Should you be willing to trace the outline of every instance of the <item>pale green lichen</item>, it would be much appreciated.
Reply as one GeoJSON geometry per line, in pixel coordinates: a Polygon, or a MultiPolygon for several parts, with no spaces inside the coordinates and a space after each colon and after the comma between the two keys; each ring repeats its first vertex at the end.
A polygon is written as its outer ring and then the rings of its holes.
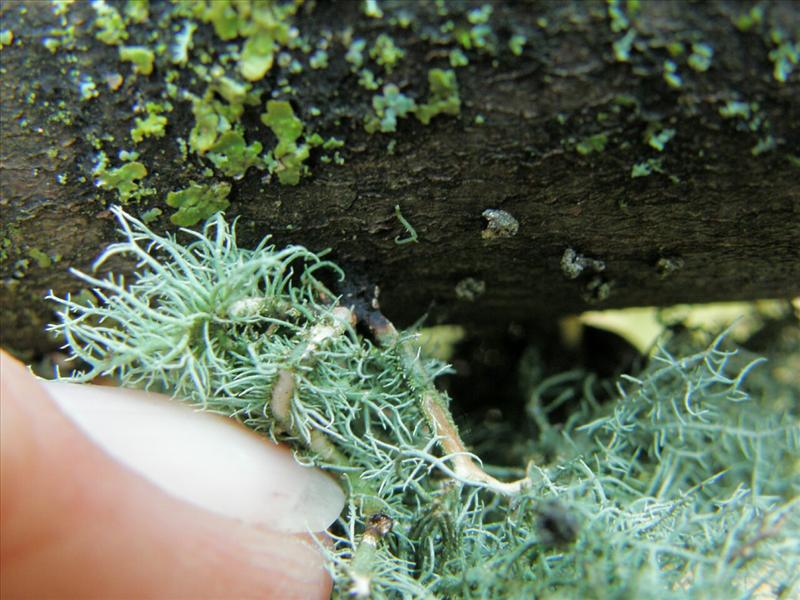
{"type": "Polygon", "coordinates": [[[460,114],[460,108],[461,104],[457,79],[454,70],[430,69],[428,73],[429,93],[428,101],[417,106],[415,112],[417,119],[425,125],[429,124],[430,120],[440,114],[456,115],[460,114]]]}
{"type": "Polygon", "coordinates": [[[660,152],[663,151],[666,145],[675,135],[675,130],[671,128],[666,128],[657,133],[654,131],[648,135],[647,140],[648,145],[660,152]]]}
{"type": "Polygon", "coordinates": [[[379,5],[378,0],[363,0],[362,7],[362,11],[365,16],[376,19],[381,19],[384,14],[379,5]]]}
{"type": "Polygon", "coordinates": [[[242,178],[250,167],[256,166],[263,167],[264,163],[259,155],[262,149],[262,144],[256,141],[248,146],[242,133],[235,130],[229,130],[222,134],[208,149],[206,156],[224,175],[238,179],[242,178]]]}
{"type": "Polygon", "coordinates": [[[636,38],[636,31],[630,28],[623,37],[613,42],[612,47],[615,57],[618,62],[630,62],[630,51],[636,38]]]}
{"type": "Polygon", "coordinates": [[[364,63],[364,51],[366,47],[366,40],[358,38],[351,42],[345,55],[345,60],[352,65],[351,70],[356,71],[361,68],[364,63]]]}
{"type": "Polygon", "coordinates": [[[316,70],[325,69],[328,67],[328,55],[326,51],[321,49],[317,49],[309,58],[309,65],[311,68],[316,70]]]}
{"type": "Polygon", "coordinates": [[[144,138],[149,137],[159,138],[165,136],[165,128],[168,122],[167,118],[154,110],[150,110],[145,118],[136,117],[135,122],[135,127],[130,131],[132,140],[136,143],[141,142],[144,138]]]}
{"type": "Polygon", "coordinates": [[[598,133],[583,139],[575,147],[576,151],[580,154],[585,156],[597,152],[602,152],[608,142],[608,134],[598,133]]]}
{"type": "Polygon", "coordinates": [[[407,599],[638,598],[652,600],[746,598],[760,587],[792,598],[800,580],[800,549],[798,395],[793,379],[784,383],[755,356],[738,350],[721,335],[697,351],[678,330],[648,356],[647,365],[635,374],[602,381],[581,369],[546,377],[536,346],[522,365],[524,408],[501,428],[484,417],[473,426],[509,464],[503,469],[525,477],[519,486],[468,476],[459,466],[473,460],[458,437],[445,397],[432,383],[447,367],[423,358],[412,333],[397,333],[391,325],[374,325],[372,334],[323,282],[345,277],[341,269],[302,247],[275,248],[266,239],[254,249],[239,248],[234,231],[218,215],[184,247],[173,236],[157,234],[115,209],[125,239],[107,248],[95,266],[120,254],[142,265],[135,279],[75,273],[97,293],[95,299],[58,298],[59,323],[50,328],[64,339],[75,362],[87,368],[73,378],[88,382],[100,375],[118,378],[123,386],[163,391],[210,411],[233,416],[254,429],[291,445],[298,459],[331,472],[347,496],[341,517],[320,545],[333,581],[333,598],[407,599]]]}
{"type": "Polygon", "coordinates": [[[138,181],[147,176],[148,172],[145,166],[141,162],[133,161],[113,169],[106,169],[102,162],[94,171],[98,177],[96,183],[101,189],[115,190],[118,192],[120,201],[124,204],[128,202],[131,198],[137,196],[136,192],[140,190],[138,181]]]}
{"type": "Polygon", "coordinates": [[[714,53],[713,47],[706,43],[694,43],[692,46],[692,52],[687,61],[689,66],[696,71],[701,72],[707,71],[711,66],[714,53]]]}
{"type": "Polygon", "coordinates": [[[456,48],[450,51],[448,55],[450,65],[454,68],[461,67],[465,66],[469,64],[469,59],[460,49],[456,48]]]}
{"type": "Polygon", "coordinates": [[[386,34],[380,34],[376,39],[372,47],[369,52],[370,56],[378,65],[382,66],[387,74],[391,72],[405,55],[405,51],[397,46],[396,46],[392,37],[386,34]]]}
{"type": "Polygon", "coordinates": [[[370,134],[380,131],[385,133],[390,132],[395,132],[398,118],[404,118],[417,108],[414,100],[401,93],[396,85],[387,83],[382,90],[382,94],[374,96],[372,102],[374,113],[365,117],[365,130],[370,134]]]}
{"type": "Polygon", "coordinates": [[[160,208],[155,207],[147,210],[142,213],[140,217],[143,223],[148,224],[156,220],[163,212],[160,208]]]}
{"type": "Polygon", "coordinates": [[[526,35],[516,34],[511,36],[508,45],[510,50],[514,56],[521,56],[523,52],[527,39],[526,35]]]}
{"type": "Polygon", "coordinates": [[[773,64],[773,76],[775,80],[785,84],[800,59],[800,41],[794,41],[783,31],[779,29],[773,29],[770,33],[770,39],[774,47],[769,53],[769,57],[773,64]]]}
{"type": "Polygon", "coordinates": [[[677,90],[683,86],[683,80],[678,71],[677,64],[671,60],[666,60],[663,64],[663,78],[670,87],[677,90]]]}
{"type": "Polygon", "coordinates": [[[730,100],[724,106],[719,109],[719,114],[725,119],[734,118],[749,119],[751,115],[751,105],[745,102],[730,100]]]}
{"type": "Polygon", "coordinates": [[[132,22],[140,24],[147,22],[149,15],[149,0],[127,0],[124,11],[125,14],[132,22]]]}
{"type": "Polygon", "coordinates": [[[359,78],[358,82],[360,86],[368,90],[372,91],[377,90],[380,86],[380,79],[376,78],[372,71],[368,69],[362,69],[359,73],[359,78]]]}
{"type": "Polygon", "coordinates": [[[54,260],[46,253],[35,247],[33,247],[28,249],[28,255],[35,260],[40,268],[47,268],[51,266],[54,260]]]}
{"type": "Polygon", "coordinates": [[[105,44],[114,45],[119,45],[128,38],[128,34],[123,17],[115,7],[106,3],[104,0],[93,0],[91,5],[96,14],[94,25],[98,30],[94,36],[105,44]]]}
{"type": "Polygon", "coordinates": [[[197,29],[197,25],[191,21],[184,21],[181,31],[175,35],[173,44],[170,48],[170,59],[173,64],[184,66],[188,63],[189,57],[189,52],[193,47],[193,37],[194,33],[197,29]]]}
{"type": "Polygon", "coordinates": [[[152,74],[155,56],[153,50],[144,46],[119,46],[119,56],[120,60],[133,63],[133,72],[146,75],[152,74]]]}
{"type": "Polygon", "coordinates": [[[261,115],[262,122],[272,130],[278,140],[278,144],[270,153],[267,161],[270,172],[276,174],[281,184],[289,185],[297,185],[307,169],[304,164],[310,153],[309,144],[303,143],[298,145],[298,141],[303,133],[304,127],[303,121],[296,117],[290,103],[286,101],[278,101],[270,100],[266,106],[266,112],[261,115]]]}
{"type": "Polygon", "coordinates": [[[9,46],[13,43],[14,37],[13,32],[7,29],[0,30],[0,50],[5,46],[9,46]]]}
{"type": "Polygon", "coordinates": [[[457,299],[469,302],[474,302],[486,292],[486,285],[485,281],[477,279],[473,277],[467,277],[457,282],[454,291],[457,299]]]}
{"type": "Polygon", "coordinates": [[[759,4],[755,4],[747,13],[743,13],[734,19],[734,24],[740,31],[745,32],[750,30],[762,23],[764,15],[764,7],[759,4]]]}
{"type": "Polygon", "coordinates": [[[179,210],[169,217],[172,223],[182,226],[192,226],[203,220],[207,219],[219,211],[224,211],[229,205],[228,196],[232,187],[228,183],[200,184],[191,182],[188,188],[175,192],[171,192],[167,195],[166,204],[179,210]]]}
{"type": "Polygon", "coordinates": [[[86,101],[98,97],[99,95],[96,84],[90,75],[86,74],[82,74],[78,84],[80,101],[86,101]]]}

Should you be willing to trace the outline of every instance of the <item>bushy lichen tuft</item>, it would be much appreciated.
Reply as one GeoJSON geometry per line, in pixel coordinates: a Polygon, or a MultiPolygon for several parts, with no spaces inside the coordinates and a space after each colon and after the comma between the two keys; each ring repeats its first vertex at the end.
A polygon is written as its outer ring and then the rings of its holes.
{"type": "Polygon", "coordinates": [[[444,398],[431,384],[444,365],[421,360],[411,334],[397,332],[379,315],[371,323],[372,335],[358,333],[354,314],[323,283],[344,276],[339,268],[301,246],[277,249],[265,240],[253,250],[239,248],[233,231],[218,214],[184,247],[114,208],[126,240],[107,248],[97,264],[120,253],[134,257],[141,267],[133,282],[75,273],[95,290],[95,301],[52,298],[61,307],[60,322],[51,328],[65,339],[72,356],[89,366],[78,380],[113,374],[125,385],[171,393],[208,410],[222,412],[294,447],[298,459],[337,474],[350,499],[332,533],[334,546],[323,546],[334,578],[334,598],[737,598],[761,588],[789,598],[798,591],[800,520],[800,391],[758,375],[760,361],[728,347],[721,335],[702,351],[690,351],[680,339],[681,356],[659,347],[642,373],[621,378],[615,391],[581,370],[527,381],[526,424],[517,423],[501,438],[523,449],[531,463],[509,469],[526,476],[520,484],[502,483],[480,470],[460,444],[444,398]]]}

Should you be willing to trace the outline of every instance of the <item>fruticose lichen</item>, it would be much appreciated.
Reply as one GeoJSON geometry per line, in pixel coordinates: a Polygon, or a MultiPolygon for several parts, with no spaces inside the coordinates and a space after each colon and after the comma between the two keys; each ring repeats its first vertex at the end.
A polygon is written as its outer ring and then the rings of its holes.
{"type": "Polygon", "coordinates": [[[241,249],[224,219],[218,214],[183,248],[172,236],[160,236],[115,208],[125,239],[105,250],[97,265],[118,254],[133,257],[142,269],[127,287],[113,273],[104,278],[76,272],[77,276],[96,290],[96,299],[52,298],[60,307],[60,322],[52,327],[86,370],[73,377],[84,382],[98,376],[117,377],[122,385],[166,392],[202,408],[233,416],[256,430],[293,446],[297,460],[323,468],[337,477],[349,499],[330,535],[332,543],[319,542],[334,580],[333,598],[443,599],[456,598],[732,598],[748,596],[756,585],[791,598],[800,584],[800,476],[800,431],[797,386],[780,386],[762,374],[761,360],[733,350],[720,336],[698,352],[676,338],[682,356],[658,347],[644,371],[610,385],[579,369],[547,378],[533,375],[526,392],[524,417],[505,430],[502,441],[519,449],[529,463],[505,468],[523,479],[502,483],[482,470],[461,441],[442,394],[432,382],[446,367],[421,355],[412,332],[398,332],[380,315],[358,317],[324,282],[343,278],[341,269],[302,247],[275,248],[266,240],[252,250],[241,249]]]}

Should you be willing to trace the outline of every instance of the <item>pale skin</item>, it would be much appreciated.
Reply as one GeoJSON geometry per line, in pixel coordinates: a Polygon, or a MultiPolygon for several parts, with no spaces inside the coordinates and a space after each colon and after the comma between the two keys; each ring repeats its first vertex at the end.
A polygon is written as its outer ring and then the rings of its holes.
{"type": "Polygon", "coordinates": [[[171,496],[110,457],[88,439],[58,408],[24,366],[4,353],[0,358],[0,472],[3,481],[0,490],[0,593],[3,598],[328,598],[332,587],[320,553],[307,535],[277,532],[212,513],[171,496]]]}

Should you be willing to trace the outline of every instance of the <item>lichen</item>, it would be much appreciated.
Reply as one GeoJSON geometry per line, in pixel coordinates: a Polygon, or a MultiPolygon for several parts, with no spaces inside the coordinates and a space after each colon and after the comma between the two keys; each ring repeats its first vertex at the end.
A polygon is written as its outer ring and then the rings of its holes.
{"type": "Polygon", "coordinates": [[[250,167],[257,166],[263,167],[263,161],[259,155],[262,149],[262,144],[256,141],[248,146],[242,133],[236,130],[229,130],[222,134],[209,148],[206,156],[224,175],[238,179],[242,178],[250,167]]]}
{"type": "Polygon", "coordinates": [[[40,268],[47,268],[51,266],[53,262],[52,258],[46,253],[35,247],[28,248],[28,255],[35,260],[40,268]]]}
{"type": "Polygon", "coordinates": [[[5,46],[9,46],[13,43],[14,37],[13,31],[7,29],[0,30],[0,50],[5,46]]]}
{"type": "Polygon", "coordinates": [[[179,210],[170,216],[171,223],[181,226],[192,226],[220,211],[224,211],[229,205],[228,196],[232,187],[228,183],[200,184],[192,181],[188,188],[175,192],[171,192],[167,195],[166,204],[179,210]]]}
{"type": "Polygon", "coordinates": [[[102,166],[94,172],[98,177],[96,183],[101,189],[115,190],[118,192],[120,201],[125,204],[132,198],[138,197],[139,185],[138,181],[147,176],[148,172],[145,166],[141,162],[133,161],[116,168],[108,170],[102,166]]]}
{"type": "Polygon", "coordinates": [[[575,148],[578,153],[585,156],[595,152],[602,152],[608,142],[608,136],[602,132],[585,138],[577,144],[575,148]]]}
{"type": "Polygon", "coordinates": [[[372,47],[369,52],[370,56],[378,65],[382,66],[387,74],[390,74],[400,61],[405,55],[405,51],[397,46],[396,46],[392,37],[386,34],[380,34],[376,39],[372,47]]]}
{"type": "Polygon", "coordinates": [[[149,137],[159,138],[164,136],[165,132],[165,128],[168,122],[167,118],[160,113],[172,108],[158,103],[150,102],[146,105],[147,116],[145,118],[137,117],[135,120],[135,127],[130,131],[132,140],[136,143],[141,142],[144,138],[149,137]]]}
{"type": "Polygon", "coordinates": [[[140,74],[147,75],[153,74],[154,53],[150,48],[143,46],[119,46],[119,56],[120,60],[133,63],[133,71],[140,74]]]}
{"type": "Polygon", "coordinates": [[[584,271],[591,272],[601,272],[605,270],[606,266],[604,261],[588,257],[578,253],[573,248],[569,247],[563,253],[560,263],[562,273],[569,279],[577,279],[584,271]]]}
{"type": "Polygon", "coordinates": [[[306,170],[304,163],[308,158],[310,153],[309,145],[297,143],[303,133],[304,127],[303,121],[296,117],[290,103],[286,101],[277,101],[271,100],[267,102],[266,112],[261,115],[262,122],[272,130],[278,140],[276,147],[271,151],[267,161],[270,172],[276,174],[280,182],[287,185],[297,185],[306,170]]]}
{"type": "Polygon", "coordinates": [[[149,0],[127,0],[124,11],[126,17],[128,17],[132,22],[140,24],[147,22],[149,15],[149,0]]]}
{"type": "Polygon", "coordinates": [[[435,68],[428,71],[429,95],[427,102],[416,107],[415,114],[417,119],[425,125],[429,124],[431,119],[440,114],[459,115],[461,103],[456,75],[454,71],[435,68]]]}
{"type": "Polygon", "coordinates": [[[102,42],[109,45],[118,45],[125,41],[128,37],[128,33],[122,16],[116,8],[108,4],[103,0],[93,0],[91,4],[96,14],[94,25],[98,30],[95,37],[102,42]]]}
{"type": "Polygon", "coordinates": [[[782,29],[773,29],[770,33],[770,39],[774,47],[769,53],[769,57],[773,64],[773,76],[775,80],[785,84],[800,59],[800,41],[794,41],[782,29]]]}
{"type": "Polygon", "coordinates": [[[515,236],[519,229],[519,223],[516,218],[505,210],[497,209],[487,209],[482,212],[483,219],[486,219],[486,226],[481,233],[482,238],[488,240],[500,238],[509,238],[515,236]]]}
{"type": "Polygon", "coordinates": [[[648,135],[647,140],[648,145],[661,153],[667,144],[675,135],[675,129],[670,128],[666,128],[657,133],[653,131],[648,135]]]}
{"type": "Polygon", "coordinates": [[[692,46],[692,52],[687,61],[689,66],[696,71],[700,72],[704,72],[708,70],[712,63],[712,59],[714,54],[714,50],[712,46],[706,43],[694,43],[692,46]]]}
{"type": "Polygon", "coordinates": [[[398,118],[404,118],[417,108],[415,101],[399,91],[398,87],[394,84],[388,84],[383,87],[382,94],[373,95],[372,103],[374,114],[370,114],[365,117],[364,128],[370,134],[380,131],[385,133],[390,132],[395,132],[398,118]]]}
{"type": "Polygon", "coordinates": [[[484,281],[471,277],[466,277],[458,282],[454,289],[456,297],[460,300],[470,302],[474,302],[486,292],[486,285],[484,281]]]}
{"type": "Polygon", "coordinates": [[[515,34],[510,37],[508,45],[510,50],[514,56],[521,56],[528,38],[524,35],[519,34],[515,34]]]}

